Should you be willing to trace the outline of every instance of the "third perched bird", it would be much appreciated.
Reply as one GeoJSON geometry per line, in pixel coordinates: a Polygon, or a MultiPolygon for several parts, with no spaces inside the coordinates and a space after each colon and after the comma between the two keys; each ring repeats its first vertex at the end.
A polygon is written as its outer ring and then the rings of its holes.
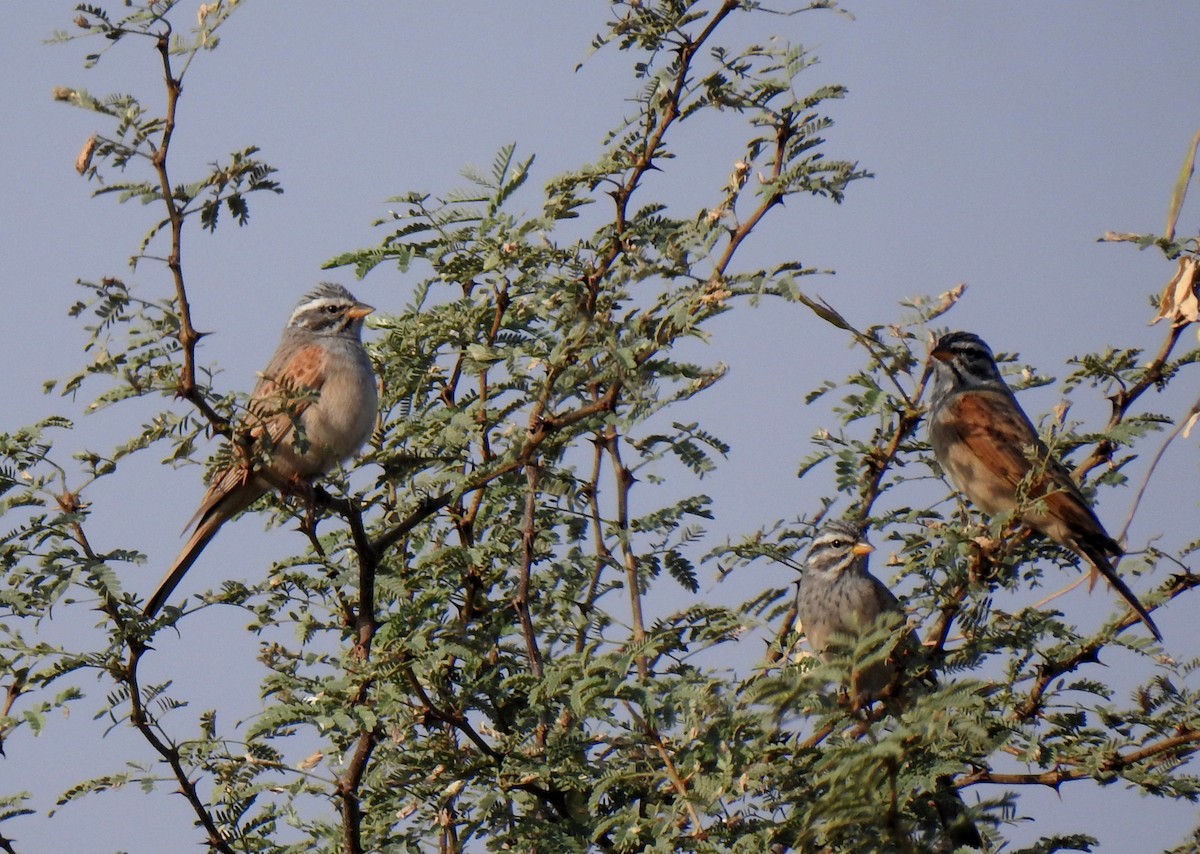
{"type": "Polygon", "coordinates": [[[1052,456],[1000,374],[990,348],[976,334],[955,331],[941,338],[933,350],[935,377],[929,416],[929,436],[937,460],[956,488],[985,513],[993,515],[1019,510],[1021,521],[1084,558],[1108,580],[1158,640],[1162,637],[1147,611],[1117,573],[1111,561],[1124,553],[1108,534],[1063,465],[1052,456]],[[1019,501],[1023,491],[1028,501],[1019,501]]]}
{"type": "Polygon", "coordinates": [[[374,310],[339,285],[323,282],[303,297],[292,314],[275,353],[252,393],[245,424],[253,441],[251,457],[264,456],[267,478],[240,462],[215,472],[203,501],[192,521],[196,529],[143,610],[148,618],[157,613],[220,526],[282,481],[298,481],[325,473],[357,451],[369,437],[376,417],[378,404],[375,374],[361,339],[363,319],[374,310]]]}

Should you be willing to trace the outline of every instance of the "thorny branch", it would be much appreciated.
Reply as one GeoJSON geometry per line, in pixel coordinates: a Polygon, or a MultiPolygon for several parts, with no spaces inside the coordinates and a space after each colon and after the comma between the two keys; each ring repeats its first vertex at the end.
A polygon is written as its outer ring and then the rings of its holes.
{"type": "Polygon", "coordinates": [[[707,839],[707,834],[686,783],[679,772],[663,737],[656,727],[640,715],[630,704],[626,703],[626,709],[642,730],[663,763],[667,777],[673,790],[684,804],[692,825],[692,837],[701,840],[707,839]]]}
{"type": "Polygon", "coordinates": [[[161,738],[157,731],[157,724],[144,707],[138,673],[138,667],[142,656],[148,648],[136,641],[130,641],[130,654],[122,675],[122,681],[128,686],[130,705],[130,720],[142,736],[167,764],[179,785],[179,790],[191,807],[207,836],[207,843],[209,847],[224,854],[233,854],[234,850],[219,827],[215,818],[200,795],[197,786],[192,780],[188,770],[183,764],[179,750],[161,738]]]}
{"type": "Polygon", "coordinates": [[[182,89],[182,80],[173,73],[170,50],[171,28],[168,21],[160,19],[164,29],[158,36],[156,47],[161,59],[167,98],[165,119],[158,146],[152,148],[151,161],[157,174],[162,201],[166,209],[170,227],[170,250],[165,262],[173,277],[180,316],[179,340],[182,347],[184,363],[179,378],[179,394],[200,410],[217,434],[229,435],[229,424],[210,405],[196,383],[196,369],[195,348],[202,336],[193,326],[189,301],[183,273],[182,258],[182,241],[184,222],[184,214],[175,198],[168,172],[168,159],[176,123],[177,108],[182,89]]]}
{"type": "MultiPolygon", "coordinates": [[[[348,499],[342,502],[341,510],[350,527],[359,566],[359,604],[357,612],[355,654],[364,661],[370,657],[372,643],[378,626],[375,610],[375,583],[378,564],[378,554],[372,545],[365,530],[360,507],[348,499]]],[[[361,784],[369,765],[370,758],[381,737],[380,731],[373,728],[360,732],[346,772],[337,781],[336,789],[341,805],[343,832],[343,850],[348,854],[360,854],[364,851],[361,835],[362,829],[361,784]]],[[[370,682],[365,682],[359,686],[354,703],[361,706],[369,701],[370,682]]]]}
{"type": "Polygon", "coordinates": [[[513,606],[517,613],[526,645],[526,655],[532,672],[539,680],[543,675],[543,665],[529,604],[530,583],[535,557],[537,531],[536,522],[537,497],[540,484],[540,468],[534,464],[526,464],[525,471],[527,481],[525,513],[523,523],[523,557],[518,584],[517,594],[513,602],[513,606]]]}
{"type": "MultiPolygon", "coordinates": [[[[619,538],[625,570],[630,602],[633,643],[638,646],[644,644],[646,637],[642,607],[641,583],[638,568],[637,556],[633,550],[629,514],[629,493],[634,481],[633,475],[623,462],[620,451],[619,436],[614,427],[610,426],[604,432],[605,449],[611,460],[616,481],[616,499],[617,503],[616,524],[621,534],[619,538]]],[[[648,663],[644,653],[639,653],[636,660],[640,676],[645,679],[649,672],[648,663]]]]}
{"type": "MultiPolygon", "coordinates": [[[[602,435],[597,434],[593,438],[593,457],[591,474],[587,482],[586,493],[593,540],[594,557],[592,570],[583,607],[585,615],[591,614],[604,570],[615,564],[613,554],[606,543],[599,501],[599,485],[604,456],[605,443],[602,435]]],[[[587,619],[582,625],[575,644],[575,653],[581,653],[586,646],[589,628],[593,623],[587,619]]]]}
{"type": "MultiPolygon", "coordinates": [[[[1154,761],[1173,761],[1194,754],[1200,747],[1200,730],[1185,728],[1175,735],[1128,753],[1113,752],[1101,765],[1101,771],[1116,774],[1141,764],[1154,761]]],[[[1056,788],[1063,783],[1094,778],[1096,772],[1087,768],[1075,767],[1062,763],[1067,767],[1060,766],[1048,771],[1027,774],[994,772],[988,769],[982,769],[960,776],[955,782],[956,788],[985,783],[1001,785],[1043,785],[1056,788]]]]}
{"type": "Polygon", "coordinates": [[[676,70],[670,91],[663,97],[664,106],[656,117],[651,113],[644,142],[625,178],[611,193],[616,206],[613,234],[606,251],[586,277],[588,288],[588,297],[585,307],[589,314],[595,312],[601,283],[607,278],[616,262],[626,250],[625,240],[629,202],[647,172],[655,167],[654,162],[661,149],[665,135],[681,114],[681,99],[690,74],[692,60],[725,18],[740,6],[739,0],[725,0],[698,36],[690,40],[685,38],[679,46],[676,70]]]}
{"type": "MultiPolygon", "coordinates": [[[[1083,644],[1073,653],[1059,660],[1048,660],[1037,668],[1038,675],[1025,701],[1013,710],[1012,715],[1015,719],[1025,720],[1041,712],[1044,696],[1056,679],[1077,669],[1081,664],[1099,662],[1099,654],[1107,642],[1104,638],[1097,638],[1083,644]]],[[[1162,592],[1163,601],[1147,609],[1151,612],[1180,595],[1200,586],[1200,575],[1189,573],[1180,573],[1172,577],[1168,585],[1162,592]]],[[[1130,611],[1116,625],[1114,631],[1119,632],[1139,623],[1139,618],[1130,611]]]]}
{"type": "MultiPolygon", "coordinates": [[[[1112,405],[1112,412],[1105,429],[1110,431],[1116,428],[1124,419],[1131,406],[1150,388],[1164,379],[1167,362],[1183,331],[1184,326],[1175,326],[1170,329],[1158,353],[1142,372],[1140,378],[1131,386],[1127,388],[1122,387],[1110,398],[1112,405]]],[[[1073,475],[1077,482],[1082,481],[1083,477],[1094,468],[1110,459],[1113,449],[1110,443],[1101,441],[1097,444],[1090,454],[1075,467],[1073,475]]]]}

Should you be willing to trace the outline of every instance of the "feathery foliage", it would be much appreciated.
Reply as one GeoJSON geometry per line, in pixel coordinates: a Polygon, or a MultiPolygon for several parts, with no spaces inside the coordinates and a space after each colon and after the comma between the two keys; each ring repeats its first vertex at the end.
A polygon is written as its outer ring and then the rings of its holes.
{"type": "MultiPolygon", "coordinates": [[[[196,352],[183,240],[229,217],[248,225],[248,195],[281,190],[252,144],[181,184],[168,175],[181,82],[237,9],[235,0],[206,3],[190,35],[176,33],[176,2],[79,5],[74,37],[105,45],[86,64],[135,39],[155,44],[167,98],[161,115],[136,97],[60,89],[54,96],[108,121],[79,162],[99,194],[150,205],[155,217],[130,262],[169,281],[146,298],[117,278],[79,283],[86,295],[70,310],[91,337],[79,372],[46,386],[86,408],[131,412],[127,442],[63,458],[55,438],[87,431],[61,415],[0,436],[0,551],[9,581],[0,600],[0,658],[10,678],[0,737],[20,740],[45,731],[58,711],[80,708],[141,735],[146,749],[119,771],[80,781],[59,804],[127,785],[184,795],[196,819],[169,843],[227,851],[949,851],[937,795],[956,788],[994,851],[1020,812],[1022,786],[1121,783],[1153,796],[1195,800],[1200,782],[1185,763],[1200,741],[1196,694],[1185,681],[1197,664],[1163,658],[1123,614],[1091,629],[1018,598],[1075,560],[1002,519],[982,520],[949,496],[919,425],[927,400],[926,343],[962,290],[902,305],[901,319],[860,329],[806,287],[816,270],[794,259],[765,269],[744,264],[743,242],[782,206],[841,202],[865,170],[825,152],[826,104],[846,94],[836,85],[804,90],[808,51],[767,37],[778,9],[747,0],[611,0],[612,21],[592,47],[621,53],[633,70],[634,101],[597,151],[538,191],[529,184],[535,158],[508,144],[488,168],[464,170],[465,189],[414,189],[392,197],[377,246],[343,251],[328,262],[362,277],[404,275],[412,301],[378,319],[371,352],[383,389],[380,425],[360,466],[375,477],[357,494],[337,475],[311,508],[330,517],[305,551],[144,622],[127,565],[145,562],[137,543],[97,551],[91,497],[99,480],[126,478],[125,460],[152,451],[171,465],[211,455],[210,433],[231,438],[242,399],[219,392],[196,352]],[[831,468],[834,491],[751,533],[728,530],[698,485],[727,461],[732,447],[687,413],[690,398],[718,393],[725,366],[690,361],[718,316],[736,310],[754,324],[754,304],[766,301],[803,324],[834,326],[854,344],[844,378],[813,375],[809,402],[829,405],[829,420],[798,469],[810,482],[831,468]],[[904,627],[886,625],[821,663],[798,647],[792,589],[762,590],[750,568],[769,562],[800,568],[812,524],[840,500],[874,522],[894,542],[910,621],[920,625],[926,663],[905,701],[854,710],[838,689],[864,664],[895,649],[904,627]],[[193,615],[215,605],[244,607],[260,637],[261,712],[240,725],[142,673],[154,637],[175,629],[203,655],[193,615]],[[731,174],[687,176],[712,191],[705,207],[685,210],[645,186],[651,170],[672,171],[680,124],[703,114],[718,121],[734,165],[731,174]],[[97,623],[90,645],[76,648],[45,641],[38,630],[52,620],[97,623]],[[1132,689],[1096,665],[1102,654],[1133,660],[1142,676],[1132,689]],[[739,603],[713,601],[704,570],[738,581],[739,603]],[[734,18],[758,33],[759,44],[739,44],[727,33],[734,18]]],[[[1142,394],[1191,372],[1197,352],[1178,353],[1179,323],[1155,356],[1113,346],[1073,361],[1063,393],[1114,395],[1113,418],[1098,428],[1055,422],[1050,442],[1095,489],[1130,489],[1125,471],[1181,418],[1140,409],[1142,394]]],[[[1155,575],[1147,605],[1161,606],[1197,586],[1188,562],[1195,544],[1175,555],[1147,549],[1136,571],[1155,575]]],[[[0,792],[0,826],[30,821],[25,791],[0,792]]],[[[1084,833],[1044,838],[1028,851],[1088,850],[1084,833]]],[[[1133,235],[1130,242],[1195,257],[1197,243],[1133,235]]],[[[283,520],[309,510],[275,497],[252,510],[283,520]]],[[[785,4],[787,12],[822,12],[835,3],[785,4]]]]}

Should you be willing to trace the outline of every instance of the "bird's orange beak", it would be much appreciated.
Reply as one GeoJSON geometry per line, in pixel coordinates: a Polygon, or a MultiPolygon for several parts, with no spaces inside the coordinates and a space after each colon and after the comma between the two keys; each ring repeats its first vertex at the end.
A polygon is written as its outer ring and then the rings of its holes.
{"type": "Polygon", "coordinates": [[[938,347],[931,352],[931,356],[934,358],[944,362],[949,361],[953,358],[953,354],[950,349],[938,347]]]}
{"type": "Polygon", "coordinates": [[[346,312],[347,316],[353,319],[357,319],[362,318],[372,313],[375,309],[374,307],[363,303],[359,303],[346,312]]]}
{"type": "Polygon", "coordinates": [[[852,547],[851,552],[856,556],[864,556],[870,554],[875,550],[874,547],[867,543],[857,543],[852,547]]]}

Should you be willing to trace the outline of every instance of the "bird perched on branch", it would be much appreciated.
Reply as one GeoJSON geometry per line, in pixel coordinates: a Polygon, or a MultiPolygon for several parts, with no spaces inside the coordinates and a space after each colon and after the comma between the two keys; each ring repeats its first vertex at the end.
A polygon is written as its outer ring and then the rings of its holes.
{"type": "Polygon", "coordinates": [[[1084,557],[1097,572],[1103,575],[1158,640],[1163,638],[1146,609],[1117,573],[1113,564],[1124,552],[1106,531],[1066,468],[1050,452],[1000,374],[990,347],[976,335],[957,331],[940,338],[932,352],[935,377],[928,420],[930,441],[938,462],[956,488],[984,513],[991,515],[1015,512],[1020,520],[1057,543],[1084,557]]]}
{"type": "MultiPolygon", "coordinates": [[[[874,550],[862,535],[862,528],[851,520],[834,520],[825,524],[814,536],[803,569],[798,598],[798,615],[809,644],[818,655],[827,660],[829,647],[837,635],[853,636],[871,630],[880,616],[887,613],[903,613],[898,600],[887,587],[867,570],[867,556],[874,550]]],[[[860,705],[880,698],[895,685],[898,670],[894,660],[889,659],[871,665],[856,674],[851,691],[854,702],[860,705]]]]}
{"type": "MultiPolygon", "coordinates": [[[[890,614],[904,615],[897,597],[878,579],[869,572],[867,556],[874,550],[865,538],[862,525],[849,519],[827,521],[814,536],[803,568],[797,605],[801,626],[813,650],[824,660],[828,660],[830,647],[839,634],[849,639],[873,629],[880,617],[890,614]]],[[[915,653],[919,645],[915,633],[909,631],[901,647],[885,660],[872,663],[854,673],[849,689],[855,707],[896,693],[900,690],[906,654],[915,653]]],[[[984,844],[977,828],[967,815],[965,806],[948,778],[941,778],[931,797],[951,846],[982,848],[984,844]]]]}
{"type": "Polygon", "coordinates": [[[303,297],[291,315],[275,353],[252,392],[243,426],[250,441],[245,458],[215,472],[199,509],[189,524],[196,529],[143,609],[146,617],[154,617],[220,527],[271,489],[324,474],[356,452],[371,435],[378,408],[376,377],[361,339],[363,319],[374,310],[340,285],[323,282],[303,297]]]}

